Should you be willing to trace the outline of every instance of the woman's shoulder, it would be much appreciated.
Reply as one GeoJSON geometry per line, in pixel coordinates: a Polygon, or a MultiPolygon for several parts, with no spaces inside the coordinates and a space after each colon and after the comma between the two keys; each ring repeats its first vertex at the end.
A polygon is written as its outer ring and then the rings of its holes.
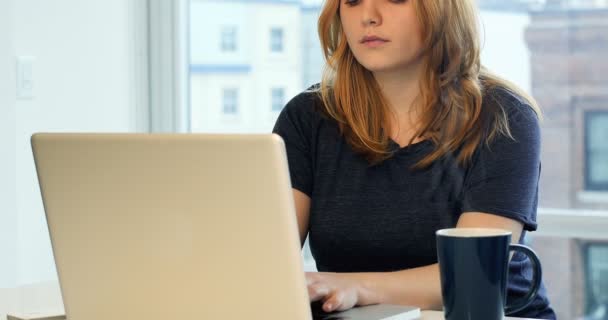
{"type": "Polygon", "coordinates": [[[305,90],[301,92],[295,96],[287,103],[285,107],[285,111],[291,114],[305,115],[310,116],[314,114],[319,112],[322,104],[322,101],[319,90],[320,84],[314,84],[305,90]]]}
{"type": "Polygon", "coordinates": [[[509,120],[514,120],[538,122],[539,118],[539,115],[528,98],[513,90],[503,87],[496,86],[492,88],[487,89],[483,96],[483,103],[486,107],[495,106],[501,108],[509,120]]]}
{"type": "Polygon", "coordinates": [[[321,112],[322,100],[318,91],[318,85],[314,85],[299,93],[289,100],[279,115],[275,125],[274,131],[276,132],[290,130],[299,130],[308,131],[312,130],[321,118],[321,112]]]}
{"type": "Polygon", "coordinates": [[[486,91],[483,98],[483,103],[485,108],[492,108],[496,110],[496,115],[503,114],[499,117],[506,121],[507,130],[501,132],[491,140],[492,149],[496,152],[505,154],[516,153],[520,148],[522,152],[531,152],[529,148],[536,149],[540,147],[540,115],[533,106],[533,102],[529,101],[528,98],[517,92],[508,88],[500,87],[495,87],[486,91]]]}

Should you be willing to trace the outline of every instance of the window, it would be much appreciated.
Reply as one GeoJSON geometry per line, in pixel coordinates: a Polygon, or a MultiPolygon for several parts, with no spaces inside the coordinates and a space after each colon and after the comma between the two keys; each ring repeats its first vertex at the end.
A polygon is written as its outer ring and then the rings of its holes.
{"type": "MultiPolygon", "coordinates": [[[[559,318],[568,319],[584,318],[586,312],[597,310],[585,305],[593,299],[586,292],[585,280],[598,281],[598,274],[580,267],[582,260],[572,257],[585,257],[584,247],[575,245],[576,241],[592,238],[608,244],[608,233],[599,231],[591,235],[587,226],[600,227],[608,223],[607,153],[606,148],[608,120],[600,112],[576,121],[572,116],[583,114],[573,103],[583,94],[602,92],[605,87],[603,71],[608,65],[601,49],[608,46],[605,26],[600,22],[608,19],[608,2],[604,0],[477,0],[480,11],[481,61],[484,66],[514,83],[537,99],[546,116],[540,126],[543,131],[542,167],[538,216],[540,230],[529,234],[528,242],[538,252],[544,267],[544,279],[559,318]],[[577,200],[577,194],[583,188],[595,202],[587,204],[577,200]],[[577,122],[583,130],[571,128],[573,122],[577,122]],[[586,139],[577,138],[585,131],[586,139]],[[560,254],[572,251],[569,256],[560,254]]],[[[189,4],[191,69],[190,78],[189,119],[193,132],[270,133],[279,112],[294,95],[319,82],[324,61],[315,27],[324,0],[236,1],[187,0],[189,4]],[[236,52],[222,51],[217,48],[218,39],[210,44],[205,43],[208,30],[222,30],[222,25],[233,40],[236,52]],[[238,114],[238,121],[233,121],[231,114],[238,114]],[[238,88],[225,94],[223,89],[238,88]]],[[[315,270],[314,260],[306,244],[303,249],[306,270],[315,270]]],[[[602,100],[596,105],[585,104],[584,108],[600,110],[608,103],[608,99],[594,96],[586,100],[602,100]]]]}
{"type": "Polygon", "coordinates": [[[608,316],[608,245],[600,243],[592,243],[585,245],[585,264],[587,276],[586,281],[586,301],[585,305],[586,313],[590,319],[606,319],[608,316]]]}
{"type": "Polygon", "coordinates": [[[585,189],[596,191],[608,191],[608,111],[587,111],[585,115],[585,189]]]}
{"type": "Polygon", "coordinates": [[[272,28],[271,31],[271,35],[270,40],[271,38],[270,44],[271,48],[271,52],[282,52],[283,50],[283,29],[281,28],[272,28]]]}
{"type": "Polygon", "coordinates": [[[237,31],[236,27],[232,26],[226,26],[222,28],[221,33],[221,51],[224,52],[233,52],[237,50],[237,31]]]}
{"type": "Polygon", "coordinates": [[[280,111],[283,109],[285,102],[285,92],[284,88],[273,88],[271,91],[271,104],[272,102],[271,110],[274,111],[280,111]]]}
{"type": "Polygon", "coordinates": [[[222,110],[225,115],[234,115],[238,114],[238,89],[234,88],[227,88],[223,90],[223,106],[222,110]]]}

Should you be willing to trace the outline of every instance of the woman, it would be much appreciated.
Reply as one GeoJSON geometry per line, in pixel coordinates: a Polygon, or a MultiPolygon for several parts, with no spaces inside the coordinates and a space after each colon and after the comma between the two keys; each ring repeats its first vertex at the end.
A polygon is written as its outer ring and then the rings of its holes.
{"type": "MultiPolygon", "coordinates": [[[[324,311],[346,310],[356,305],[383,303],[415,305],[425,309],[441,309],[442,305],[435,241],[435,230],[451,227],[491,227],[512,230],[514,242],[524,242],[525,232],[536,230],[537,191],[540,166],[539,110],[534,101],[512,85],[481,68],[475,5],[472,0],[326,0],[319,21],[319,35],[327,63],[322,82],[292,99],[281,113],[273,131],[285,139],[301,240],[309,236],[311,249],[320,273],[306,274],[311,301],[322,301],[324,311]]],[[[523,297],[530,286],[531,263],[524,255],[514,254],[509,267],[508,300],[523,297]]],[[[532,305],[515,315],[547,319],[555,318],[543,288],[532,305]]]]}

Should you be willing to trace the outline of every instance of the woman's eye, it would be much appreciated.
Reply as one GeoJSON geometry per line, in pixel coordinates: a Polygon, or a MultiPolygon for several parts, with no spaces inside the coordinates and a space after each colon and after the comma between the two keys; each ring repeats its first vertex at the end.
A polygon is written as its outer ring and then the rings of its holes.
{"type": "MultiPolygon", "coordinates": [[[[355,5],[359,3],[359,0],[347,0],[343,3],[350,6],[351,6],[355,5]]],[[[389,0],[390,2],[395,3],[404,3],[408,1],[409,0],[389,0]]]]}
{"type": "MultiPolygon", "coordinates": [[[[350,6],[355,5],[360,2],[358,1],[360,0],[347,0],[343,3],[350,6]]],[[[389,0],[390,2],[397,3],[404,3],[408,1],[409,0],[389,0]]]]}

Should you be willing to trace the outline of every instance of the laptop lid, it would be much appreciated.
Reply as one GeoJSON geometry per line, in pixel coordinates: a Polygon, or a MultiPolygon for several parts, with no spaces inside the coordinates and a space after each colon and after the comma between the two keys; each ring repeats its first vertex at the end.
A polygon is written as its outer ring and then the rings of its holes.
{"type": "Polygon", "coordinates": [[[135,134],[34,134],[31,141],[65,308],[68,319],[104,320],[112,318],[135,319],[310,319],[310,310],[300,253],[300,247],[286,157],[282,140],[275,135],[135,134]]]}

